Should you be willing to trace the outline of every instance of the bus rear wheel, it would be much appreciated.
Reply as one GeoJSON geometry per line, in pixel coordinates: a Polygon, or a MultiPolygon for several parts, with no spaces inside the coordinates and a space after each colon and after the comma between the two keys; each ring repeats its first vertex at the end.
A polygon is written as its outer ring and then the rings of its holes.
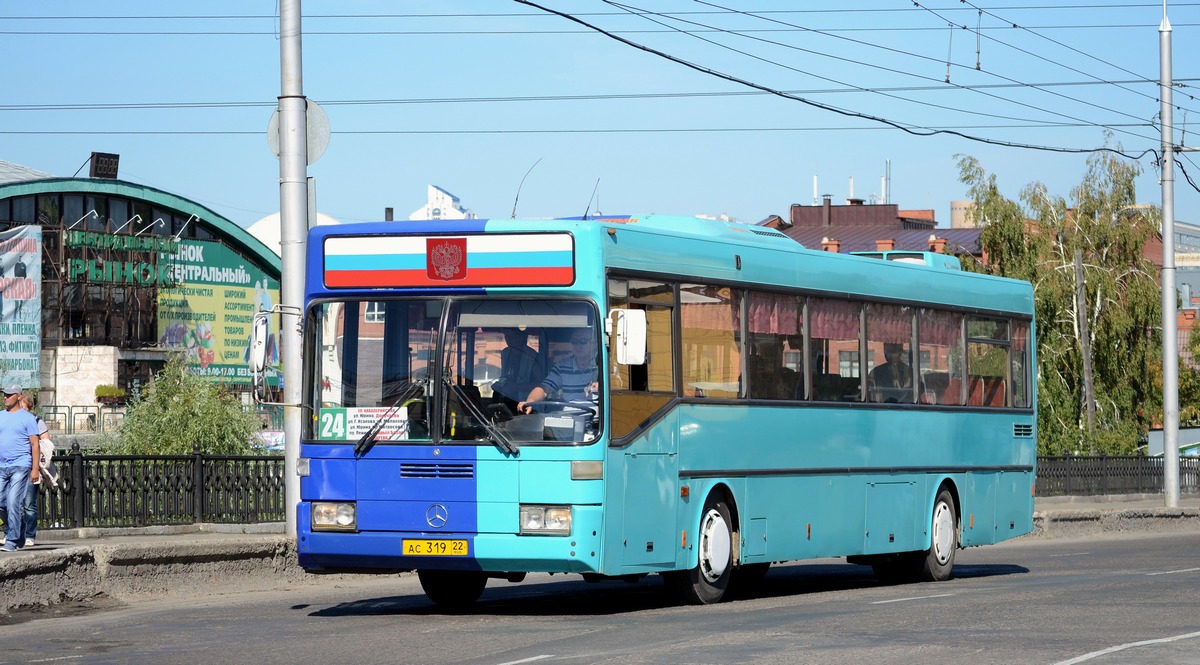
{"type": "Polygon", "coordinates": [[[720,601],[728,587],[733,570],[732,559],[733,538],[731,513],[725,501],[719,497],[710,495],[705,504],[698,531],[696,542],[698,557],[697,566],[688,571],[676,571],[666,574],[666,580],[680,599],[689,604],[712,604],[720,601]]]}
{"type": "Polygon", "coordinates": [[[480,597],[487,583],[487,576],[480,571],[419,570],[418,576],[422,589],[430,600],[439,606],[449,609],[458,609],[471,605],[480,597]]]}
{"type": "Polygon", "coordinates": [[[917,575],[921,581],[944,581],[951,576],[958,544],[958,525],[956,512],[952,496],[948,490],[942,489],[939,493],[935,502],[931,520],[931,530],[930,547],[923,555],[917,575]]]}

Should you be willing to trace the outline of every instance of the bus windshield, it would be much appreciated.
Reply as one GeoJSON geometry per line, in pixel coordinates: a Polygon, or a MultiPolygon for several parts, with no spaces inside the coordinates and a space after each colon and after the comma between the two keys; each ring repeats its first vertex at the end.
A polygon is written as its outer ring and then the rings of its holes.
{"type": "Polygon", "coordinates": [[[594,304],[579,300],[522,300],[429,298],[417,299],[325,301],[315,304],[309,312],[314,360],[309,393],[318,418],[309,421],[308,439],[357,444],[360,452],[377,444],[421,442],[479,444],[489,443],[514,454],[522,444],[591,442],[599,436],[602,401],[598,383],[599,321],[594,304]]]}

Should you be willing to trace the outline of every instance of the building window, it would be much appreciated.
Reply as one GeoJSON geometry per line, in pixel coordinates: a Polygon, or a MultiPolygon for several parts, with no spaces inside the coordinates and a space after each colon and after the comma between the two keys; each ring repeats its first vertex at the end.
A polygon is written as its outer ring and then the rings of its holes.
{"type": "Polygon", "coordinates": [[[385,310],[383,302],[367,302],[364,315],[364,323],[383,323],[385,319],[385,310]]]}

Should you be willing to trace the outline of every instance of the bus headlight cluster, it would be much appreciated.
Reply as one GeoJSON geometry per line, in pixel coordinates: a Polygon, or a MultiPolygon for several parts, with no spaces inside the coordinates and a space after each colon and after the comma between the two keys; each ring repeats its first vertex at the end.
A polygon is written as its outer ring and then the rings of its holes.
{"type": "Polygon", "coordinates": [[[524,535],[571,535],[572,515],[570,506],[520,505],[520,533],[524,535]]]}
{"type": "Polygon", "coordinates": [[[352,502],[312,502],[311,507],[311,522],[313,530],[353,531],[357,529],[356,518],[356,504],[352,502]]]}

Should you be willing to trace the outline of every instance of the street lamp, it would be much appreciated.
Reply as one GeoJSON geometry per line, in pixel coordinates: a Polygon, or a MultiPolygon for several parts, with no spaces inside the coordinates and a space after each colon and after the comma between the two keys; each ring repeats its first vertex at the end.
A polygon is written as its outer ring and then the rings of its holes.
{"type": "Polygon", "coordinates": [[[141,220],[140,214],[136,214],[133,216],[128,221],[113,231],[113,235],[117,233],[122,229],[129,225],[132,222],[136,220],[140,222],[141,220]]]}
{"type": "Polygon", "coordinates": [[[158,218],[153,222],[145,226],[141,230],[134,234],[135,237],[139,236],[147,230],[151,228],[157,224],[160,228],[165,226],[165,222],[162,218],[158,218]]]}
{"type": "Polygon", "coordinates": [[[91,210],[65,229],[66,230],[70,230],[89,217],[93,217],[99,220],[100,218],[96,210],[93,209],[91,210]]]}

